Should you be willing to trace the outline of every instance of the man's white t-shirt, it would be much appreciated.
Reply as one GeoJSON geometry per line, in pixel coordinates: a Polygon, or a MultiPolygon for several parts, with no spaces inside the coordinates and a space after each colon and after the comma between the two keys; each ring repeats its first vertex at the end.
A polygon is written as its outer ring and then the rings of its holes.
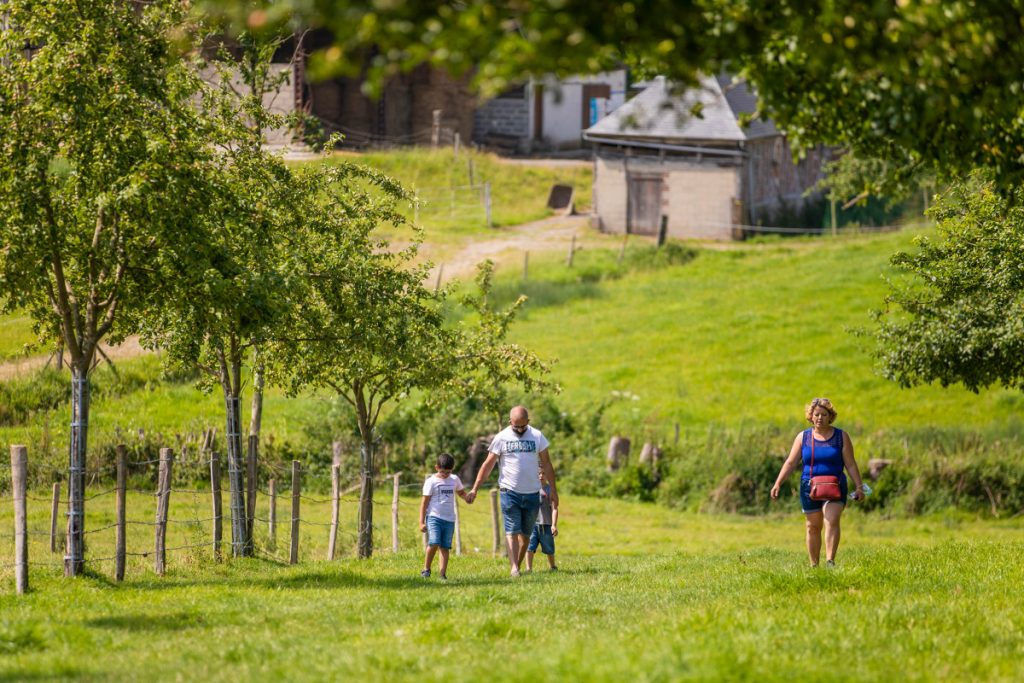
{"type": "Polygon", "coordinates": [[[500,468],[499,487],[506,488],[518,493],[538,493],[541,489],[539,470],[539,453],[548,448],[549,442],[540,431],[528,426],[526,432],[520,437],[509,426],[496,435],[489,447],[489,451],[498,455],[500,468]]]}
{"type": "Polygon", "coordinates": [[[455,498],[457,491],[464,490],[464,485],[456,474],[450,474],[447,478],[442,478],[435,474],[427,477],[423,487],[423,496],[431,496],[428,506],[427,516],[434,516],[447,521],[455,522],[455,498]]]}

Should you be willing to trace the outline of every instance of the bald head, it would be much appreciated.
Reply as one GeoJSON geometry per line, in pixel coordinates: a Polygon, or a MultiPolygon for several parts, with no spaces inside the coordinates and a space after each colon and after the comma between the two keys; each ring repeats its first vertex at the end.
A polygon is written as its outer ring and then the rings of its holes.
{"type": "Polygon", "coordinates": [[[523,406],[519,405],[512,408],[510,412],[510,420],[514,423],[524,421],[528,421],[529,417],[527,409],[523,406]]]}

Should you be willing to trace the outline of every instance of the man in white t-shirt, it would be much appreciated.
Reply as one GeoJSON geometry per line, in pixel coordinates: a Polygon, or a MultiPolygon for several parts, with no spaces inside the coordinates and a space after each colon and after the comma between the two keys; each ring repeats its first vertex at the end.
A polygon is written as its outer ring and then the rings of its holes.
{"type": "Polygon", "coordinates": [[[481,485],[489,476],[496,462],[500,462],[499,488],[512,578],[520,575],[520,564],[526,548],[529,535],[534,528],[539,510],[541,485],[539,473],[541,467],[550,486],[550,499],[557,507],[558,499],[554,470],[548,452],[549,442],[540,431],[529,426],[528,412],[524,406],[516,406],[510,412],[510,423],[508,427],[496,435],[489,448],[488,456],[480,468],[473,487],[467,497],[467,502],[474,500],[481,485]]]}

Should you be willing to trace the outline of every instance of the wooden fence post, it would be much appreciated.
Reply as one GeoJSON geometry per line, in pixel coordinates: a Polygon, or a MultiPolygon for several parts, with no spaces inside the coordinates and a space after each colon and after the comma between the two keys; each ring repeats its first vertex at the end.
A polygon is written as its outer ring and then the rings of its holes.
{"type": "Polygon", "coordinates": [[[524,251],[523,273],[522,277],[522,281],[525,282],[528,280],[529,262],[529,251],[524,251]]]}
{"type": "Polygon", "coordinates": [[[442,111],[438,109],[432,111],[431,145],[432,149],[436,149],[439,145],[441,117],[442,111]]]}
{"type": "Polygon", "coordinates": [[[12,480],[12,493],[14,509],[15,533],[15,581],[17,594],[24,594],[28,589],[28,543],[26,505],[27,453],[27,447],[23,445],[12,445],[10,449],[12,480]]]}
{"type": "Polygon", "coordinates": [[[166,557],[166,529],[168,516],[173,456],[173,449],[167,448],[160,448],[160,454],[158,478],[155,541],[154,568],[155,572],[162,577],[165,573],[166,557]]]}
{"type": "Polygon", "coordinates": [[[459,503],[458,496],[455,496],[454,504],[455,508],[455,526],[454,535],[455,555],[462,555],[463,549],[462,545],[459,503]]]}
{"type": "Polygon", "coordinates": [[[569,253],[567,259],[567,267],[572,268],[574,261],[574,256],[576,249],[576,236],[574,232],[571,239],[571,243],[569,253]]]}
{"type": "Polygon", "coordinates": [[[300,462],[293,459],[291,472],[292,476],[292,513],[291,524],[290,557],[289,562],[294,565],[298,563],[300,511],[300,462]]]}
{"type": "Polygon", "coordinates": [[[259,439],[258,435],[249,435],[248,440],[247,465],[247,494],[246,498],[247,510],[247,555],[252,555],[254,546],[253,534],[256,505],[257,477],[258,443],[259,439]]]}
{"type": "Polygon", "coordinates": [[[124,580],[126,559],[126,490],[127,466],[127,449],[123,443],[116,446],[116,528],[115,551],[115,580],[119,582],[124,580]]]}
{"type": "Polygon", "coordinates": [[[489,181],[484,184],[484,198],[486,222],[486,226],[489,228],[493,227],[492,214],[492,208],[491,185],[489,181]]]}
{"type": "Polygon", "coordinates": [[[276,503],[277,498],[276,483],[276,479],[270,479],[268,483],[269,487],[268,491],[269,495],[268,526],[268,548],[272,551],[276,550],[276,528],[277,524],[276,503]]]}
{"type": "Polygon", "coordinates": [[[490,490],[493,537],[492,552],[496,557],[499,552],[501,544],[501,539],[499,525],[499,518],[498,489],[495,488],[490,490]]]}
{"type": "Polygon", "coordinates": [[[335,560],[338,527],[339,523],[340,503],[340,465],[336,464],[332,466],[331,474],[332,476],[332,513],[330,531],[328,554],[327,560],[335,560]]]}
{"type": "Polygon", "coordinates": [[[392,544],[393,552],[397,553],[399,549],[399,502],[400,488],[399,481],[400,473],[396,473],[393,477],[392,523],[392,544]]]}
{"type": "Polygon", "coordinates": [[[222,546],[223,526],[222,503],[221,474],[220,460],[216,452],[211,452],[210,469],[212,504],[213,528],[213,539],[214,559],[219,562],[222,558],[222,546]]]}
{"type": "Polygon", "coordinates": [[[50,539],[51,553],[58,553],[57,522],[59,511],[60,494],[61,486],[59,482],[53,483],[52,494],[51,519],[50,534],[50,539]]]}

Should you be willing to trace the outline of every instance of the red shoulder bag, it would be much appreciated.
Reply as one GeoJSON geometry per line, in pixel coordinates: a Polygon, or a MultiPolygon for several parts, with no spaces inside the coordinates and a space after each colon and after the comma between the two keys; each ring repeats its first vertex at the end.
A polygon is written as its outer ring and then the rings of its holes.
{"type": "Polygon", "coordinates": [[[814,447],[815,439],[812,430],[811,435],[811,446],[812,454],[810,471],[811,475],[809,482],[810,488],[809,499],[819,501],[837,501],[842,499],[839,477],[829,475],[813,476],[814,456],[814,447]]]}

